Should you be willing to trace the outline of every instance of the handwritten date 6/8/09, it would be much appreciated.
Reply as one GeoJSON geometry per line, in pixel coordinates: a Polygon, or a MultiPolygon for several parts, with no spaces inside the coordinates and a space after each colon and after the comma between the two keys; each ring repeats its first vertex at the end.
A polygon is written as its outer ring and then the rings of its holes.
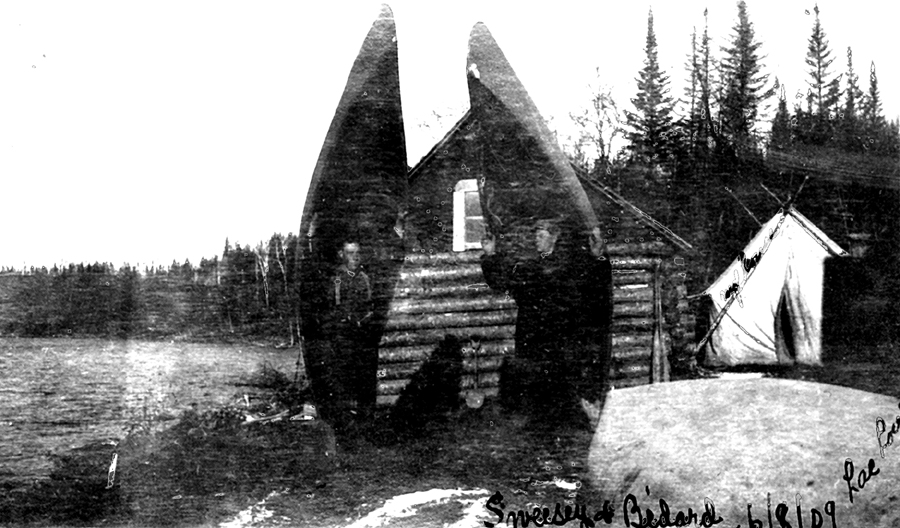
{"type": "MultiPolygon", "coordinates": [[[[782,503],[776,506],[775,511],[775,520],[778,524],[778,528],[794,528],[787,518],[789,512],[789,508],[786,504],[782,503]]],[[[811,528],[822,528],[824,519],[822,514],[817,508],[811,508],[811,528]]],[[[826,501],[824,509],[825,514],[831,518],[831,528],[837,528],[835,516],[835,501],[826,501]]],[[[747,505],[748,524],[749,528],[763,528],[763,520],[754,519],[751,509],[752,504],[747,505]]],[[[797,493],[796,500],[796,515],[798,528],[804,528],[801,504],[801,497],[797,493]]],[[[771,495],[767,495],[767,507],[768,527],[773,528],[771,502],[771,495]]]]}

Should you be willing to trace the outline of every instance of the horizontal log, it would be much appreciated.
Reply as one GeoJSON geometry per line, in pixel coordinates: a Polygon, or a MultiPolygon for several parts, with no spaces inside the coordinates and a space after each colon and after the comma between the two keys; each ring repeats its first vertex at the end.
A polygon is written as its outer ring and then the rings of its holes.
{"type": "Polygon", "coordinates": [[[628,257],[618,256],[610,258],[613,270],[654,270],[658,262],[661,263],[661,259],[648,257],[628,257]]]}
{"type": "Polygon", "coordinates": [[[377,377],[381,381],[406,380],[411,380],[414,375],[422,368],[424,362],[408,362],[406,363],[394,363],[383,365],[379,365],[377,377]]]}
{"type": "MultiPolygon", "coordinates": [[[[477,384],[479,389],[499,386],[500,378],[499,372],[485,372],[477,374],[478,382],[477,384]]],[[[471,374],[467,374],[462,377],[461,382],[461,388],[465,390],[475,388],[475,376],[471,374]]]]}
{"type": "Polygon", "coordinates": [[[670,335],[673,339],[678,340],[685,340],[689,336],[693,336],[694,332],[693,329],[689,329],[682,327],[674,327],[669,330],[670,335]]]}
{"type": "MultiPolygon", "coordinates": [[[[384,395],[401,394],[405,388],[411,381],[408,379],[385,380],[383,379],[378,381],[377,390],[377,395],[384,395]]],[[[483,388],[498,387],[500,376],[498,372],[486,372],[478,374],[478,388],[483,388]]],[[[475,387],[475,376],[470,374],[462,376],[460,383],[460,390],[470,389],[475,387]]]]}
{"type": "Polygon", "coordinates": [[[661,241],[648,241],[646,237],[644,242],[639,241],[640,236],[636,237],[629,236],[631,242],[625,242],[621,236],[616,236],[616,242],[611,242],[607,244],[608,251],[611,256],[626,256],[641,255],[666,256],[672,254],[674,251],[670,245],[661,241]]]}
{"type": "Polygon", "coordinates": [[[495,310],[516,310],[516,305],[514,301],[504,296],[484,292],[481,296],[466,298],[394,299],[389,306],[389,314],[414,314],[480,311],[495,310]]]}
{"type": "Polygon", "coordinates": [[[628,302],[649,301],[653,301],[653,290],[649,287],[638,287],[634,288],[613,288],[613,298],[614,302],[628,302]]]}
{"type": "Polygon", "coordinates": [[[401,394],[404,388],[409,384],[410,381],[407,377],[406,379],[390,380],[379,380],[377,386],[377,395],[397,395],[401,394]]]}
{"type": "MultiPolygon", "coordinates": [[[[407,362],[405,363],[395,363],[379,365],[378,376],[379,380],[387,380],[410,379],[424,366],[425,362],[407,362]]],[[[492,355],[477,358],[477,363],[474,358],[462,360],[462,374],[487,373],[499,371],[505,357],[501,355],[492,355]]]]}
{"type": "Polygon", "coordinates": [[[613,316],[616,317],[623,316],[652,317],[653,311],[653,302],[619,302],[613,304],[613,316]]]}
{"type": "Polygon", "coordinates": [[[480,354],[478,358],[467,358],[463,360],[463,372],[469,374],[477,372],[494,372],[499,371],[502,365],[505,360],[505,356],[501,355],[481,356],[480,354]]]}
{"type": "Polygon", "coordinates": [[[436,267],[438,266],[417,268],[409,267],[403,269],[400,274],[400,282],[406,282],[418,281],[427,282],[439,282],[449,280],[470,280],[473,282],[483,282],[483,275],[480,263],[472,264],[459,264],[454,266],[444,267],[436,267]]]}
{"type": "MultiPolygon", "coordinates": [[[[383,348],[379,349],[379,364],[411,362],[419,362],[427,360],[438,346],[437,344],[383,348]]],[[[478,353],[479,357],[484,356],[507,355],[514,351],[514,340],[510,339],[482,341],[481,348],[478,353]]],[[[473,357],[475,353],[464,341],[462,343],[462,358],[473,357]]]]}
{"type": "Polygon", "coordinates": [[[505,325],[516,324],[516,312],[508,310],[494,310],[492,311],[464,312],[432,314],[398,315],[389,318],[385,326],[386,331],[425,329],[444,329],[448,328],[505,325]]]}
{"type": "Polygon", "coordinates": [[[480,263],[480,258],[483,253],[483,250],[469,250],[460,252],[443,252],[432,254],[417,252],[408,252],[404,259],[407,265],[419,267],[428,266],[447,266],[462,263],[480,263]]]}
{"type": "Polygon", "coordinates": [[[467,391],[470,390],[483,395],[486,397],[495,397],[499,395],[499,387],[480,387],[477,389],[465,389],[461,391],[460,396],[464,398],[467,391]]]}
{"type": "Polygon", "coordinates": [[[484,340],[494,340],[513,339],[515,330],[515,325],[497,325],[493,326],[484,326],[449,328],[412,330],[385,332],[378,347],[382,348],[431,344],[436,344],[443,340],[446,335],[453,335],[461,339],[467,339],[471,336],[480,336],[484,340]]]}
{"type": "MultiPolygon", "coordinates": [[[[505,293],[491,289],[484,281],[469,280],[449,283],[431,284],[422,284],[404,283],[397,286],[394,291],[394,301],[410,299],[421,300],[432,298],[478,298],[486,296],[506,300],[505,293]]],[[[613,275],[613,292],[619,290],[626,286],[641,285],[650,288],[652,278],[650,272],[637,271],[633,274],[613,275]]]]}
{"type": "Polygon", "coordinates": [[[611,331],[614,333],[626,333],[630,331],[640,330],[648,332],[652,330],[654,319],[650,317],[634,317],[632,318],[618,318],[614,319],[611,325],[611,331]]]}
{"type": "Polygon", "coordinates": [[[650,372],[650,363],[630,363],[623,365],[617,365],[610,369],[610,379],[632,378],[634,377],[649,376],[650,372]]]}
{"type": "Polygon", "coordinates": [[[672,329],[678,329],[682,331],[693,331],[697,326],[696,322],[696,318],[692,316],[683,316],[673,325],[672,324],[672,329]]]}
{"type": "Polygon", "coordinates": [[[394,294],[394,298],[410,298],[414,299],[439,298],[451,297],[456,298],[479,297],[487,295],[494,297],[506,298],[501,292],[494,291],[482,280],[480,281],[467,281],[451,283],[433,284],[422,284],[400,283],[395,289],[394,294]]]}
{"type": "Polygon", "coordinates": [[[621,362],[641,360],[649,360],[652,355],[652,351],[651,347],[637,345],[635,346],[622,346],[613,349],[612,354],[613,361],[617,361],[621,362]]]}
{"type": "Polygon", "coordinates": [[[614,351],[617,347],[638,346],[650,347],[652,344],[652,333],[639,333],[633,334],[614,334],[612,337],[612,345],[614,351]]]}
{"type": "Polygon", "coordinates": [[[682,312],[679,317],[679,324],[692,326],[696,324],[697,318],[693,313],[688,313],[682,312]]]}
{"type": "Polygon", "coordinates": [[[613,283],[614,287],[619,285],[636,284],[644,284],[649,286],[653,279],[653,275],[651,271],[633,270],[616,270],[619,272],[612,275],[613,283]],[[625,271],[630,271],[630,273],[622,273],[625,271]]]}

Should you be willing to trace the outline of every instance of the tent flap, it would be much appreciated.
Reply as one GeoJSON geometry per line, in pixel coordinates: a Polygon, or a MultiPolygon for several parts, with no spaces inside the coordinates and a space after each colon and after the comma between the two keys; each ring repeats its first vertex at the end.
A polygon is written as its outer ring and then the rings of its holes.
{"type": "Polygon", "coordinates": [[[843,250],[797,211],[791,208],[776,215],[766,223],[747,245],[743,251],[706,291],[712,301],[710,316],[712,330],[706,349],[706,362],[713,365],[770,364],[800,363],[811,365],[821,365],[821,329],[824,268],[824,259],[834,254],[846,254],[843,250]],[[728,300],[734,296],[736,300],[728,306],[728,300]]]}

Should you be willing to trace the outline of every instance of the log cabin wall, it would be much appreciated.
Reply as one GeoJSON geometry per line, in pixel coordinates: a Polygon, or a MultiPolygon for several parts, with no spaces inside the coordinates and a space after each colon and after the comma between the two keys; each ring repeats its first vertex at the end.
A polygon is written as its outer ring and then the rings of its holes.
{"type": "MultiPolygon", "coordinates": [[[[384,333],[379,346],[378,405],[393,405],[413,375],[420,369],[447,334],[459,337],[463,348],[463,374],[460,385],[461,392],[476,387],[488,397],[498,394],[499,370],[505,357],[513,355],[516,309],[514,301],[486,286],[480,266],[481,249],[453,252],[453,191],[460,180],[479,178],[478,149],[478,126],[468,112],[410,173],[406,240],[407,252],[389,309],[384,333]],[[480,336],[482,345],[477,357],[466,341],[473,336],[480,336]]],[[[583,179],[583,185],[600,220],[613,265],[613,287],[612,360],[610,366],[611,386],[618,388],[668,380],[668,375],[653,371],[653,350],[665,357],[670,351],[684,349],[694,338],[694,319],[684,298],[684,257],[690,253],[690,246],[601,184],[583,179]],[[662,337],[654,344],[654,331],[659,323],[662,337]]],[[[532,243],[531,218],[507,229],[507,240],[497,243],[513,251],[532,243]]]]}
{"type": "MultiPolygon", "coordinates": [[[[665,331],[663,337],[669,342],[664,344],[670,359],[688,361],[693,356],[689,346],[695,341],[696,318],[687,300],[686,280],[689,260],[698,256],[689,244],[644,213],[608,187],[585,176],[579,175],[597,214],[605,241],[608,245],[613,262],[614,302],[614,334],[618,324],[629,325],[628,320],[615,314],[625,311],[632,312],[634,307],[626,309],[617,305],[626,302],[628,297],[618,291],[624,290],[635,290],[635,295],[648,297],[647,293],[637,294],[643,288],[655,289],[660,299],[662,324],[665,331]],[[628,262],[644,264],[642,268],[630,268],[628,262]]],[[[613,356],[617,352],[614,345],[613,356]]]]}
{"type": "Polygon", "coordinates": [[[463,347],[463,373],[460,390],[477,386],[486,396],[495,396],[498,392],[500,367],[504,358],[513,353],[516,312],[515,301],[488,288],[483,279],[480,261],[481,251],[410,254],[404,262],[389,310],[384,334],[379,345],[378,405],[393,405],[413,374],[420,369],[447,334],[457,336],[463,347]],[[481,345],[477,353],[468,345],[468,339],[479,336],[481,345]]]}

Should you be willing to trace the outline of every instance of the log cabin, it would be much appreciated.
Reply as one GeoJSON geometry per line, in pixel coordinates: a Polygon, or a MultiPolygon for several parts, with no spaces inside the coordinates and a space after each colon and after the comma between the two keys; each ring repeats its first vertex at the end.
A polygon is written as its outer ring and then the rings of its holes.
{"type": "Polygon", "coordinates": [[[514,256],[533,249],[533,225],[536,218],[559,217],[585,236],[600,227],[614,268],[611,380],[614,388],[669,380],[669,352],[692,341],[694,322],[684,301],[684,259],[691,255],[691,246],[603,184],[581,174],[571,165],[487,28],[479,23],[472,30],[466,67],[471,108],[413,169],[406,170],[398,69],[396,32],[390,10],[385,7],[363,44],[325,140],[307,195],[300,232],[307,238],[300,251],[302,333],[307,342],[326,339],[316,321],[322,309],[323,288],[335,264],[336,243],[349,237],[359,240],[367,260],[366,271],[372,279],[375,311],[372,346],[377,348],[377,405],[391,406],[448,335],[462,342],[462,377],[452,380],[462,393],[495,396],[498,391],[500,366],[514,354],[515,302],[504,293],[491,290],[484,281],[480,264],[482,235],[489,233],[496,237],[498,249],[514,256]],[[465,346],[474,338],[479,346],[465,346]]]}

